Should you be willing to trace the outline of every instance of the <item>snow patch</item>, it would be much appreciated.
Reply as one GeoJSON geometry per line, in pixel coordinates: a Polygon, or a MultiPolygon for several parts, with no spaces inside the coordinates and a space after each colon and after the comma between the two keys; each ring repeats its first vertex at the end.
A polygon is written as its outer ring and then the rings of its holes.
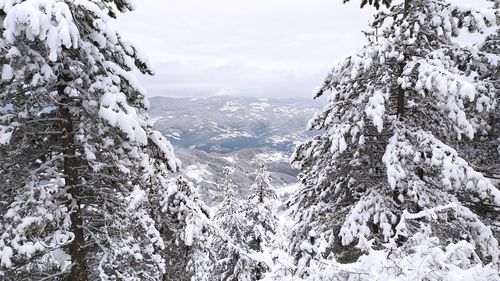
{"type": "Polygon", "coordinates": [[[250,106],[251,106],[253,110],[260,111],[265,111],[267,107],[268,108],[272,106],[268,103],[264,102],[260,102],[258,103],[251,103],[250,106]]]}
{"type": "Polygon", "coordinates": [[[220,158],[225,160],[230,163],[234,164],[235,162],[235,158],[233,156],[229,156],[227,157],[220,157],[220,158]]]}
{"type": "Polygon", "coordinates": [[[187,167],[185,171],[185,175],[189,178],[197,182],[198,183],[202,182],[205,178],[212,175],[212,174],[208,169],[207,165],[201,164],[194,164],[196,165],[191,165],[187,167]]]}
{"type": "Polygon", "coordinates": [[[259,162],[265,163],[282,162],[287,161],[288,157],[283,153],[279,152],[263,152],[265,153],[260,153],[256,155],[255,156],[255,160],[259,162]]]}
{"type": "Polygon", "coordinates": [[[250,133],[238,131],[234,131],[236,132],[224,133],[210,139],[211,140],[219,140],[235,138],[242,137],[251,138],[254,136],[250,134],[250,133]]]}
{"type": "Polygon", "coordinates": [[[8,129],[11,127],[0,125],[0,145],[4,145],[9,143],[12,136],[12,131],[8,129]]]}
{"type": "Polygon", "coordinates": [[[225,103],[225,104],[221,109],[221,111],[225,111],[234,112],[240,109],[242,109],[242,107],[238,102],[234,101],[229,101],[225,103]]]}

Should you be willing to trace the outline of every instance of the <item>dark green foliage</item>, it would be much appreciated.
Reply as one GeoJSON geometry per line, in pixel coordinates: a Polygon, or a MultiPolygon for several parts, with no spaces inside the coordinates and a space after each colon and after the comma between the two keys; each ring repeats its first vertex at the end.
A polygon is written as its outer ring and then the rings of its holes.
{"type": "MultiPolygon", "coordinates": [[[[361,8],[368,4],[369,5],[374,7],[377,9],[379,9],[381,5],[383,5],[387,7],[390,7],[392,0],[361,0],[361,8]]],[[[346,3],[350,1],[351,0],[343,0],[343,3],[346,3]]]]}

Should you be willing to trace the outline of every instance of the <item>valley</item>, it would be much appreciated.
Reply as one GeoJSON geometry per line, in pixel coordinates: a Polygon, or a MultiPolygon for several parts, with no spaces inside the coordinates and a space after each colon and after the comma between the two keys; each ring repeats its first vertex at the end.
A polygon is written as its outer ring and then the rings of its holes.
{"type": "Polygon", "coordinates": [[[223,167],[228,166],[235,168],[231,178],[238,187],[238,196],[244,199],[255,177],[254,172],[263,164],[270,172],[274,187],[280,188],[297,184],[297,170],[290,165],[290,156],[296,144],[315,134],[306,130],[308,120],[324,105],[318,101],[294,99],[284,100],[261,99],[244,97],[216,96],[203,98],[181,98],[155,97],[151,98],[150,116],[155,122],[155,128],[165,135],[174,146],[176,155],[182,162],[182,168],[180,173],[195,183],[205,202],[211,206],[221,200],[216,189],[223,167]]]}

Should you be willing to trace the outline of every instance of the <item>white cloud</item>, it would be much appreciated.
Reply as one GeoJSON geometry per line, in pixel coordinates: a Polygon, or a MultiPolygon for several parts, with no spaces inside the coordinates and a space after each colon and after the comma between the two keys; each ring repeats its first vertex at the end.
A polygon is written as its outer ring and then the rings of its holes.
{"type": "MultiPolygon", "coordinates": [[[[374,12],[373,8],[359,9],[359,0],[343,5],[340,0],[137,0],[137,11],[120,17],[117,24],[123,36],[145,51],[156,68],[157,76],[141,78],[144,86],[153,95],[185,95],[190,96],[211,95],[223,92],[264,97],[310,97],[311,92],[321,81],[331,64],[363,45],[364,39],[361,30],[366,29],[369,20],[374,12]]],[[[462,2],[476,2],[479,0],[456,0],[462,2]]]]}

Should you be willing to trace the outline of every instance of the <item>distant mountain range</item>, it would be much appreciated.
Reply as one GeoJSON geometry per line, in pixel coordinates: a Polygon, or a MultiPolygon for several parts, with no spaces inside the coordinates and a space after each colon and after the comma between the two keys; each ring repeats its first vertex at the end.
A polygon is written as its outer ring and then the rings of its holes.
{"type": "Polygon", "coordinates": [[[216,187],[221,178],[221,173],[224,166],[234,166],[233,182],[241,188],[237,191],[243,199],[255,178],[255,170],[263,164],[270,171],[275,187],[296,186],[298,171],[290,166],[289,157],[296,144],[303,141],[315,133],[306,131],[307,121],[325,104],[321,102],[309,100],[280,100],[222,96],[203,98],[180,98],[154,97],[150,99],[151,107],[149,113],[155,122],[155,128],[163,133],[175,147],[177,156],[183,163],[182,174],[192,180],[199,188],[204,200],[210,204],[215,204],[220,201],[216,187]]]}
{"type": "Polygon", "coordinates": [[[292,151],[296,143],[302,141],[312,134],[305,130],[308,121],[324,104],[310,100],[279,100],[250,98],[244,97],[216,96],[212,97],[188,99],[180,98],[154,97],[150,99],[151,104],[150,115],[155,119],[155,127],[169,138],[172,144],[177,147],[192,148],[208,152],[215,152],[226,153],[248,148],[271,148],[275,150],[287,152],[292,151]]]}

